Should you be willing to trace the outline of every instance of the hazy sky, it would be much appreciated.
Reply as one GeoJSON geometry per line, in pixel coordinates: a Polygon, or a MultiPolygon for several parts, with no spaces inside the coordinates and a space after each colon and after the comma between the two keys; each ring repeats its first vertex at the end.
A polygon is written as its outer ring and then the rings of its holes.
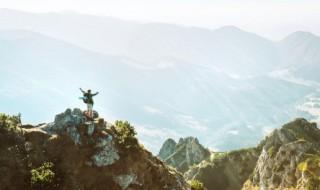
{"type": "Polygon", "coordinates": [[[110,16],[126,19],[142,21],[163,22],[205,27],[210,28],[216,28],[225,25],[234,25],[246,30],[274,39],[278,39],[296,30],[303,30],[312,32],[320,36],[320,0],[225,0],[49,0],[0,0],[0,7],[37,12],[60,11],[70,10],[83,13],[110,16]]]}

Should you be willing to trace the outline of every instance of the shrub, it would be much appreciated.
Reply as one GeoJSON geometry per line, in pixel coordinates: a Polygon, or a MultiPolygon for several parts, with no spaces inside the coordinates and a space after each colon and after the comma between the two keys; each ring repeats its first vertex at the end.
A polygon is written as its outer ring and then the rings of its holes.
{"type": "Polygon", "coordinates": [[[223,152],[219,153],[215,153],[213,157],[211,159],[212,162],[221,161],[227,158],[228,157],[228,153],[226,152],[223,152]]]}
{"type": "Polygon", "coordinates": [[[4,114],[5,113],[0,113],[0,128],[3,129],[7,130],[8,131],[17,131],[17,128],[18,124],[21,124],[21,115],[19,114],[15,116],[15,115],[12,116],[4,114]]]}
{"type": "Polygon", "coordinates": [[[55,174],[52,169],[53,169],[54,166],[52,162],[45,162],[39,167],[31,170],[31,186],[36,189],[40,188],[42,189],[47,187],[53,182],[55,175],[55,174]]]}
{"type": "Polygon", "coordinates": [[[202,183],[198,180],[192,180],[188,182],[190,184],[191,188],[191,190],[204,190],[204,186],[203,183],[202,183]]]}
{"type": "Polygon", "coordinates": [[[268,151],[268,156],[271,158],[275,156],[276,155],[276,151],[274,146],[272,146],[268,149],[267,153],[268,151]]]}
{"type": "Polygon", "coordinates": [[[137,145],[137,139],[135,138],[136,132],[133,126],[132,127],[128,121],[116,121],[115,124],[115,131],[118,139],[118,143],[121,145],[126,146],[124,147],[129,148],[137,145]]]}

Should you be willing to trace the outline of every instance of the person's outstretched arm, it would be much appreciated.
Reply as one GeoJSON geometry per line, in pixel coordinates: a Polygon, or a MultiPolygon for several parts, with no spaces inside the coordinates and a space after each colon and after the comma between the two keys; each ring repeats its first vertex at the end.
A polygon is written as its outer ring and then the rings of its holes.
{"type": "Polygon", "coordinates": [[[95,93],[91,95],[94,96],[100,93],[98,92],[95,93]]]}
{"type": "Polygon", "coordinates": [[[81,88],[79,88],[82,93],[85,93],[85,91],[81,88]]]}

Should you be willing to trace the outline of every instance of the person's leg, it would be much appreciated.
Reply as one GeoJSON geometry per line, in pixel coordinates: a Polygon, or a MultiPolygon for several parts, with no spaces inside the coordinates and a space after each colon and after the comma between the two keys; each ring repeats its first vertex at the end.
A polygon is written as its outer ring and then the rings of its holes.
{"type": "Polygon", "coordinates": [[[91,107],[89,103],[87,103],[87,114],[90,118],[91,116],[91,110],[90,112],[91,108],[91,107]]]}
{"type": "Polygon", "coordinates": [[[92,119],[93,117],[93,104],[89,104],[89,115],[92,119]]]}

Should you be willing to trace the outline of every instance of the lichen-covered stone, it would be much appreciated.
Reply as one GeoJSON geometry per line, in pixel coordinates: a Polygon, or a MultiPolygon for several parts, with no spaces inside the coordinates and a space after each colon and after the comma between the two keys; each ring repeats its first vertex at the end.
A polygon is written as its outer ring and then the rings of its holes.
{"type": "Polygon", "coordinates": [[[95,129],[95,125],[93,121],[92,123],[87,124],[87,133],[90,137],[92,135],[95,129]]]}
{"type": "Polygon", "coordinates": [[[112,164],[116,161],[119,160],[120,157],[116,148],[115,147],[112,137],[113,136],[109,136],[104,138],[99,138],[97,141],[96,147],[100,149],[102,149],[101,150],[92,156],[92,158],[94,165],[98,166],[98,167],[111,165],[112,164]]]}
{"type": "Polygon", "coordinates": [[[135,182],[137,178],[137,176],[133,174],[126,174],[124,175],[119,175],[114,177],[114,179],[116,182],[122,189],[123,190],[127,189],[129,185],[135,182]]]}

